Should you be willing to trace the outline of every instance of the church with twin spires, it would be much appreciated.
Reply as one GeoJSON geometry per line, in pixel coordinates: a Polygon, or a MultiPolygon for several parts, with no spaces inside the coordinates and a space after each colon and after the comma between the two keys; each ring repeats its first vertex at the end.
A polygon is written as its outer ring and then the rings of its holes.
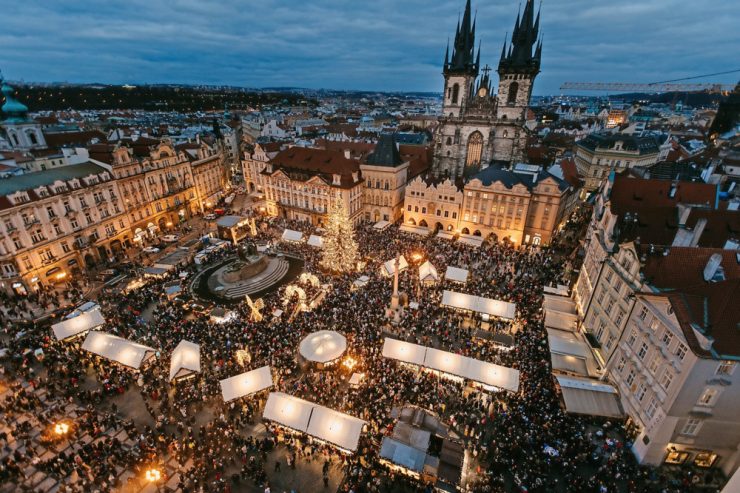
{"type": "Polygon", "coordinates": [[[539,38],[540,13],[535,14],[534,0],[527,0],[524,12],[518,15],[510,42],[505,39],[497,70],[499,77],[498,88],[494,93],[489,66],[480,67],[481,49],[475,47],[476,20],[471,16],[471,1],[467,0],[464,14],[457,27],[452,53],[448,42],[443,71],[444,81],[443,114],[435,134],[432,173],[439,177],[471,177],[492,162],[517,163],[524,159],[527,137],[524,125],[531,98],[534,81],[540,70],[542,42],[539,38]]]}

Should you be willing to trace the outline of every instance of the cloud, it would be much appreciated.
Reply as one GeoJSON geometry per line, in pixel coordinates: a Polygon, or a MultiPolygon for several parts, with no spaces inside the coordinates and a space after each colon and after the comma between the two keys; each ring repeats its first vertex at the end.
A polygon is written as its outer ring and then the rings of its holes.
{"type": "MultiPolygon", "coordinates": [[[[0,38],[0,67],[8,78],[21,80],[120,83],[187,83],[228,84],[258,87],[290,85],[320,88],[425,91],[442,91],[441,64],[448,37],[452,37],[464,0],[377,0],[373,2],[349,2],[345,0],[218,0],[128,0],[123,2],[55,0],[27,0],[17,3],[13,13],[6,11],[0,38]]],[[[542,72],[534,88],[537,94],[557,93],[562,81],[625,81],[648,82],[740,68],[740,32],[736,28],[740,19],[735,0],[714,0],[711,10],[683,0],[624,0],[618,4],[605,0],[546,0],[541,10],[544,45],[542,72]]],[[[505,33],[513,28],[519,2],[511,0],[477,0],[478,36],[483,42],[483,62],[496,67],[505,33]]],[[[714,79],[732,84],[738,78],[737,74],[714,79]]]]}

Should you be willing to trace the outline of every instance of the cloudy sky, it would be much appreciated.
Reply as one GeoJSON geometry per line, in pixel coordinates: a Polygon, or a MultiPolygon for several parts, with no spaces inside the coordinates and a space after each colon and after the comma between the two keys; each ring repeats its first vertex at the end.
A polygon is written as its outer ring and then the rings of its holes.
{"type": "MultiPolygon", "coordinates": [[[[441,65],[448,36],[453,36],[459,12],[464,8],[464,0],[95,0],[23,0],[4,10],[0,42],[0,68],[9,80],[120,83],[185,83],[228,84],[253,87],[284,86],[343,89],[441,91],[441,65]]],[[[535,87],[535,94],[555,94],[563,81],[620,81],[651,82],[740,68],[740,11],[736,0],[714,0],[710,3],[677,0],[544,0],[542,22],[544,45],[542,72],[535,87]]],[[[520,0],[473,0],[478,13],[478,36],[483,42],[483,63],[497,64],[505,33],[512,30],[520,0]]],[[[735,83],[740,74],[713,77],[713,81],[735,83]]]]}

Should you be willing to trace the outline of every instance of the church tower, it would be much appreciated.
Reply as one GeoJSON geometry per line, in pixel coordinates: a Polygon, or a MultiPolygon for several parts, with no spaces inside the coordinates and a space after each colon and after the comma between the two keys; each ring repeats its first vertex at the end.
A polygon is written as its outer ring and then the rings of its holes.
{"type": "Polygon", "coordinates": [[[4,117],[0,117],[0,130],[6,135],[4,140],[0,134],[0,142],[6,140],[10,148],[17,150],[39,149],[47,147],[40,125],[27,117],[28,107],[16,99],[14,89],[4,81],[1,73],[0,76],[0,90],[4,98],[4,103],[0,109],[4,117]]]}
{"type": "Polygon", "coordinates": [[[458,21],[452,55],[450,60],[449,43],[446,51],[443,72],[445,81],[443,111],[445,116],[453,118],[459,117],[466,103],[473,95],[475,81],[479,73],[480,57],[480,49],[476,60],[475,53],[475,21],[471,21],[471,2],[468,0],[463,17],[462,24],[458,21]]]}

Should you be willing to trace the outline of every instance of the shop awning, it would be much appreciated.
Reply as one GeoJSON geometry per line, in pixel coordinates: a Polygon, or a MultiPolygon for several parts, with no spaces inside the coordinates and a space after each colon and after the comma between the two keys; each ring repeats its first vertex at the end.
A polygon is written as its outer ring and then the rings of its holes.
{"type": "Polygon", "coordinates": [[[192,374],[200,372],[200,345],[188,341],[182,340],[176,347],[171,355],[170,364],[170,370],[169,377],[170,381],[176,378],[180,378],[192,374]]]}
{"type": "Polygon", "coordinates": [[[423,366],[426,351],[426,347],[415,344],[390,338],[386,338],[383,346],[382,353],[383,357],[413,364],[419,366],[423,366]]]}
{"type": "Polygon", "coordinates": [[[55,267],[46,272],[46,276],[51,276],[59,272],[60,272],[61,269],[59,267],[55,267]]]}
{"type": "Polygon", "coordinates": [[[307,243],[310,247],[311,246],[318,248],[323,248],[323,238],[320,236],[315,235],[311,235],[308,240],[307,243]]]}
{"type": "Polygon", "coordinates": [[[300,242],[303,238],[303,233],[289,229],[285,229],[282,235],[282,240],[292,242],[300,242]]]}
{"type": "Polygon", "coordinates": [[[478,236],[461,234],[457,241],[464,244],[477,248],[481,247],[484,240],[482,237],[478,236]]]}
{"type": "Polygon", "coordinates": [[[82,334],[102,325],[106,322],[99,308],[79,314],[74,317],[52,325],[52,330],[56,339],[61,341],[82,334]]]}
{"type": "Polygon", "coordinates": [[[389,227],[391,222],[383,220],[374,224],[374,229],[379,230],[383,230],[389,227]]]}
{"type": "Polygon", "coordinates": [[[448,240],[453,240],[455,236],[455,234],[451,232],[441,230],[437,233],[436,237],[448,240]]]}
{"type": "Polygon", "coordinates": [[[299,398],[280,392],[271,392],[268,397],[263,414],[263,418],[272,421],[300,432],[306,432],[308,428],[308,424],[314,407],[314,404],[299,398]]]}
{"type": "Polygon", "coordinates": [[[270,366],[263,366],[263,367],[228,378],[220,381],[221,390],[224,401],[228,402],[238,398],[244,397],[269,388],[273,385],[273,381],[270,366]]]}
{"type": "Polygon", "coordinates": [[[138,369],[146,362],[155,357],[155,351],[153,348],[127,340],[111,334],[100,332],[89,332],[82,346],[83,349],[99,356],[121,364],[134,369],[138,369]]]}
{"type": "Polygon", "coordinates": [[[577,330],[578,318],[577,314],[573,314],[550,310],[545,310],[545,327],[573,332],[577,330]]]}
{"type": "Polygon", "coordinates": [[[418,473],[422,472],[424,468],[426,457],[426,452],[410,446],[399,441],[389,436],[385,436],[382,440],[379,456],[381,458],[418,473]]]}
{"type": "Polygon", "coordinates": [[[452,291],[444,290],[441,305],[453,308],[471,311],[482,314],[513,320],[516,315],[516,305],[513,303],[470,295],[452,291]]]}
{"type": "Polygon", "coordinates": [[[556,376],[563,396],[567,413],[612,417],[622,417],[623,413],[617,390],[612,386],[596,380],[568,377],[556,376]]]}

